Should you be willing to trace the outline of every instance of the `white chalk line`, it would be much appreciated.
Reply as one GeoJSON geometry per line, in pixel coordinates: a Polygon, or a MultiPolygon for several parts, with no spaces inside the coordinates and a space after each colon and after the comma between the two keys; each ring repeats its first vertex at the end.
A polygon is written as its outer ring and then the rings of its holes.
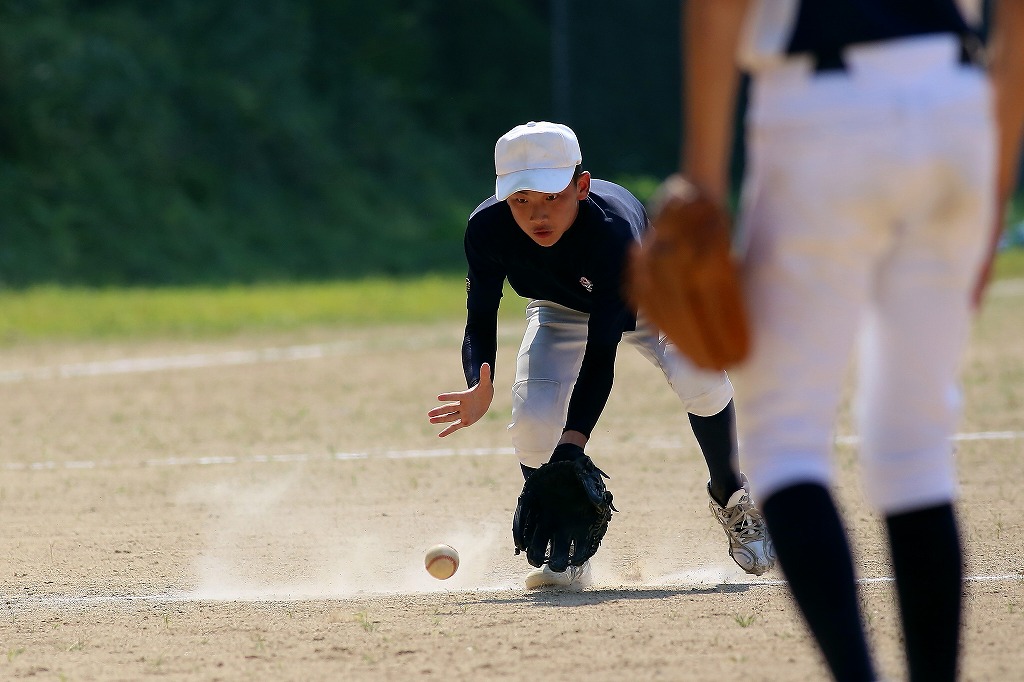
{"type": "MultiPolygon", "coordinates": [[[[33,369],[0,371],[0,384],[40,380],[63,379],[223,366],[319,359],[370,347],[368,343],[339,342],[327,344],[298,345],[250,350],[235,350],[218,353],[202,353],[64,364],[33,369]]],[[[245,456],[215,456],[154,458],[133,462],[102,460],[66,461],[0,462],[0,471],[28,471],[102,469],[131,466],[146,467],[170,467],[299,462],[426,458],[458,456],[514,455],[513,448],[480,448],[462,449],[440,448],[436,449],[393,450],[366,452],[343,452],[324,454],[309,454],[305,453],[245,456]]],[[[1024,432],[1001,431],[958,434],[953,437],[954,441],[1013,440],[1024,437],[1024,432]]],[[[659,440],[636,445],[652,449],[674,449],[683,446],[679,440],[659,440]]],[[[856,436],[836,436],[836,445],[855,445],[860,439],[856,436]]]]}
{"type": "MultiPolygon", "coordinates": [[[[318,359],[370,349],[379,348],[379,340],[371,341],[297,345],[250,350],[234,350],[215,353],[196,353],[192,354],[107,360],[64,364],[27,369],[0,370],[0,384],[138,373],[145,373],[174,370],[197,369],[225,366],[318,359]]],[[[1024,279],[995,281],[989,289],[989,294],[997,296],[1024,296],[1024,279]]],[[[389,345],[399,348],[419,348],[425,344],[413,337],[388,341],[389,345]]],[[[518,326],[500,325],[499,334],[509,333],[518,326]]]]}
{"type": "MultiPolygon", "coordinates": [[[[438,448],[434,449],[384,450],[314,454],[308,453],[238,456],[215,456],[149,458],[137,461],[113,460],[92,460],[12,462],[0,462],[0,471],[33,471],[80,470],[122,468],[165,468],[238,465],[272,463],[298,463],[358,461],[376,459],[392,460],[431,458],[489,456],[508,456],[516,454],[512,447],[493,448],[438,448]]],[[[958,442],[997,440],[1015,440],[1024,438],[1024,431],[993,431],[957,434],[951,439],[958,442]]],[[[677,449],[684,446],[683,440],[662,440],[631,444],[630,448],[665,449],[677,449]]],[[[835,439],[837,445],[846,446],[855,445],[859,440],[857,436],[840,436],[835,439]]]]}
{"type": "MultiPolygon", "coordinates": [[[[382,349],[382,339],[357,341],[346,341],[244,350],[133,358],[121,358],[109,360],[71,363],[24,369],[0,370],[0,384],[144,373],[179,370],[188,370],[267,363],[323,359],[328,357],[382,349]]],[[[414,336],[387,339],[386,344],[387,349],[402,350],[425,348],[430,344],[414,336]]],[[[511,327],[507,325],[499,325],[499,336],[509,335],[511,327]]]]}
{"type": "Polygon", "coordinates": [[[994,282],[989,286],[987,294],[990,295],[1004,297],[1014,297],[1024,295],[1024,279],[1019,278],[1000,280],[994,282]]]}
{"type": "Polygon", "coordinates": [[[343,452],[319,454],[299,453],[270,455],[149,458],[137,461],[90,460],[64,461],[6,462],[0,463],[0,470],[13,471],[81,470],[138,467],[143,468],[158,468],[271,463],[296,463],[367,460],[372,459],[405,459],[468,456],[513,455],[515,451],[510,447],[497,448],[467,448],[459,449],[447,448],[424,450],[388,450],[357,452],[343,452]]]}
{"type": "Polygon", "coordinates": [[[318,359],[351,352],[365,345],[348,342],[327,344],[298,345],[278,348],[274,347],[254,350],[235,350],[216,353],[200,353],[181,355],[119,359],[65,364],[29,369],[0,371],[0,383],[16,383],[21,382],[155,372],[171,370],[196,369],[225,366],[318,359]]]}
{"type": "MultiPolygon", "coordinates": [[[[254,590],[222,596],[205,592],[173,591],[152,594],[30,595],[0,594],[0,602],[7,610],[58,607],[87,607],[108,605],[210,603],[232,604],[249,603],[286,603],[340,601],[387,597],[447,594],[514,593],[523,592],[523,588],[502,586],[494,587],[482,586],[451,590],[411,591],[356,591],[332,594],[328,592],[277,593],[254,590]]],[[[632,592],[678,590],[734,589],[741,586],[746,588],[787,586],[787,580],[753,579],[745,582],[726,582],[715,585],[700,583],[663,581],[617,585],[595,585],[579,593],[621,591],[624,595],[632,592]]],[[[1024,574],[1010,574],[965,576],[964,583],[1003,583],[1024,581],[1024,574]]],[[[857,584],[866,586],[895,583],[891,575],[856,579],[857,584]]]]}

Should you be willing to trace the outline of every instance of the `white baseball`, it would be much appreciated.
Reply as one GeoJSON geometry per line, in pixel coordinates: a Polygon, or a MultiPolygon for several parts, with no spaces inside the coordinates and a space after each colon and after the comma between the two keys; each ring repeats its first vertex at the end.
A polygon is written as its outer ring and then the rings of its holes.
{"type": "Polygon", "coordinates": [[[437,544],[429,549],[425,555],[424,561],[426,570],[435,578],[442,580],[450,578],[457,571],[459,564],[459,554],[454,548],[446,544],[437,544]]]}

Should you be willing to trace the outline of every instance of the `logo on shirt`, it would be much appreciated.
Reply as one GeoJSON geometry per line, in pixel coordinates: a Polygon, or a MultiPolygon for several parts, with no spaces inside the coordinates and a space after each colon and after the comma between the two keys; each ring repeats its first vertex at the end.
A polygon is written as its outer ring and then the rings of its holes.
{"type": "Polygon", "coordinates": [[[581,285],[588,293],[592,293],[593,289],[593,283],[589,279],[585,277],[580,277],[580,283],[581,285]]]}
{"type": "Polygon", "coordinates": [[[465,282],[466,290],[467,294],[469,293],[471,288],[470,279],[469,277],[466,277],[465,282]]]}

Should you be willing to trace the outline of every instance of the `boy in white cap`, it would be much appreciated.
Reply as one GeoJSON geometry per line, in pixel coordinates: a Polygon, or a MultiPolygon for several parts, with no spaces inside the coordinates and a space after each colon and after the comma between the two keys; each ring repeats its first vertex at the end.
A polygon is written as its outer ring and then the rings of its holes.
{"type": "MultiPolygon", "coordinates": [[[[627,340],[660,369],[682,402],[709,469],[710,508],[727,533],[732,558],[746,571],[759,576],[774,565],[774,552],[760,513],[751,501],[746,480],[737,467],[733,388],[726,373],[698,371],[653,329],[640,320],[622,296],[623,273],[629,248],[650,225],[643,205],[623,187],[591,177],[583,168],[578,138],[568,126],[547,122],[530,122],[512,129],[498,140],[495,148],[496,192],[471,213],[464,240],[469,273],[466,279],[468,312],[462,355],[468,390],[439,394],[441,404],[428,412],[430,423],[448,424],[438,435],[444,437],[477,422],[487,412],[493,397],[492,373],[495,361],[497,313],[505,279],[518,294],[528,299],[526,331],[518,356],[512,395],[511,438],[525,477],[550,460],[557,447],[560,460],[581,456],[612,389],[615,356],[620,340],[627,340]]],[[[589,578],[589,563],[557,573],[545,564],[527,576],[526,587],[584,585],[589,578]]]]}

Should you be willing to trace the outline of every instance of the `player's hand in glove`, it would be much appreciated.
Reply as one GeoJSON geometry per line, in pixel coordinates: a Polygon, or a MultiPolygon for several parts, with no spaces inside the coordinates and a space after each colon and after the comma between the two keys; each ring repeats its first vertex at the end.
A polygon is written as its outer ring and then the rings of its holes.
{"type": "Polygon", "coordinates": [[[697,187],[678,174],[667,179],[656,193],[651,210],[652,226],[631,252],[626,285],[627,296],[640,313],[663,332],[694,365],[705,369],[722,370],[741,362],[749,352],[751,342],[748,322],[739,281],[738,269],[730,252],[730,218],[724,207],[703,195],[697,187]]]}
{"type": "Polygon", "coordinates": [[[603,478],[608,478],[593,462],[577,444],[561,444],[556,447],[549,461],[536,470],[525,482],[514,517],[513,534],[517,554],[525,550],[529,564],[539,568],[546,562],[554,572],[564,572],[569,565],[580,566],[595,554],[607,530],[612,512],[617,511],[612,504],[612,494],[606,489],[603,478]]]}

